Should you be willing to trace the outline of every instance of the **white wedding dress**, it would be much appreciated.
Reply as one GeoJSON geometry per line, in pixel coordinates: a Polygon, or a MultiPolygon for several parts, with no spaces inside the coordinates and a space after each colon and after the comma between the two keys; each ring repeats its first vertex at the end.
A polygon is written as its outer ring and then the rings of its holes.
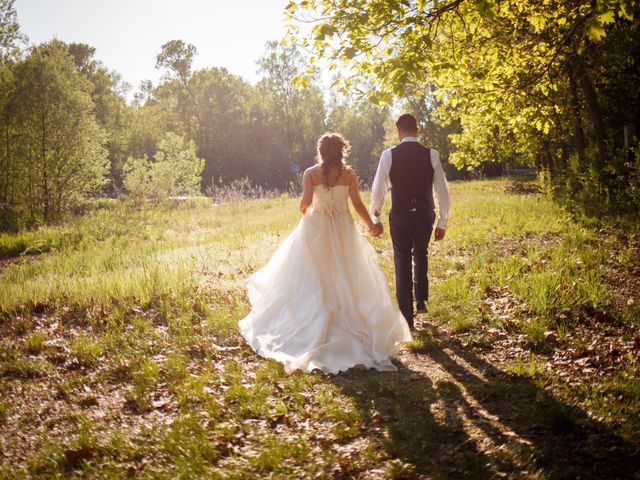
{"type": "Polygon", "coordinates": [[[287,373],[299,369],[306,371],[318,369],[328,373],[337,373],[358,365],[379,370],[396,370],[389,357],[398,343],[412,340],[407,324],[392,298],[383,273],[378,265],[375,251],[358,230],[348,208],[349,186],[337,185],[329,188],[319,185],[314,187],[313,203],[294,230],[279,247],[267,264],[248,279],[248,294],[252,309],[248,316],[239,322],[240,331],[247,342],[259,355],[277,360],[283,364],[287,373]]]}

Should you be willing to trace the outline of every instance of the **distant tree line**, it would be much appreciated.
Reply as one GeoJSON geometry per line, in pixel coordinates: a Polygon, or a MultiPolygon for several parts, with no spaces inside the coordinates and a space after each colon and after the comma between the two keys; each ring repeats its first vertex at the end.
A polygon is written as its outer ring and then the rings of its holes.
{"type": "Polygon", "coordinates": [[[48,221],[68,209],[83,205],[88,197],[127,195],[138,200],[213,192],[216,188],[245,177],[263,188],[282,191],[299,179],[300,172],[315,161],[315,141],[325,130],[340,130],[353,145],[350,161],[360,173],[363,183],[371,182],[384,141],[390,109],[350,101],[348,97],[325,99],[316,81],[296,86],[294,80],[308,68],[298,50],[270,41],[258,63],[261,79],[254,85],[222,68],[192,69],[196,48],[180,40],[171,40],[160,47],[155,66],[164,73],[158,85],[143,81],[132,102],[127,102],[127,86],[116,72],[108,70],[95,56],[95,49],[89,45],[55,40],[28,48],[16,20],[13,0],[0,0],[0,229],[20,222],[48,221]]]}
{"type": "Polygon", "coordinates": [[[389,104],[415,113],[422,127],[421,140],[441,151],[449,178],[459,178],[464,171],[488,164],[509,167],[527,165],[536,168],[550,192],[592,213],[637,212],[640,201],[640,153],[637,142],[637,120],[640,116],[640,46],[639,9],[637,0],[473,2],[464,0],[395,2],[368,0],[310,0],[288,4],[292,17],[321,13],[309,36],[300,40],[305,48],[328,60],[343,90],[327,99],[312,71],[320,64],[314,57],[307,61],[296,47],[270,41],[258,63],[260,80],[254,85],[222,68],[193,69],[196,47],[175,39],[160,46],[155,65],[164,73],[157,85],[144,81],[129,103],[126,85],[117,73],[109,70],[97,59],[91,45],[53,41],[28,48],[17,22],[13,0],[0,0],[0,228],[20,222],[48,220],[96,196],[126,194],[137,201],[206,193],[243,178],[263,188],[283,191],[299,180],[299,172],[315,161],[315,140],[324,130],[340,130],[352,143],[351,161],[365,184],[372,180],[380,150],[396,141],[389,104]]]}

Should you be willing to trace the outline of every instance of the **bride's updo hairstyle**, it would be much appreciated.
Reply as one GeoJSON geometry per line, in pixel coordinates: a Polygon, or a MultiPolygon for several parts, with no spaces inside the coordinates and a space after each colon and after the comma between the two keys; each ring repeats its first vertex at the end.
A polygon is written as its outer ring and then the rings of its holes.
{"type": "Polygon", "coordinates": [[[325,187],[329,188],[329,180],[331,172],[335,172],[335,178],[339,179],[343,169],[346,165],[344,160],[349,154],[351,147],[348,141],[339,133],[329,133],[324,134],[318,139],[317,146],[317,150],[318,154],[317,159],[322,169],[323,182],[325,187]]]}

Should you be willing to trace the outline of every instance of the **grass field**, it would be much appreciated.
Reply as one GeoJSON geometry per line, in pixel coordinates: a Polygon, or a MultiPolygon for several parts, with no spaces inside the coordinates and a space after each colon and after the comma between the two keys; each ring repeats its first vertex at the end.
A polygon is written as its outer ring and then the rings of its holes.
{"type": "MultiPolygon", "coordinates": [[[[453,211],[446,240],[430,246],[431,300],[428,313],[418,319],[419,333],[396,355],[397,374],[355,370],[339,375],[285,373],[279,364],[259,358],[240,339],[235,324],[249,311],[243,283],[249,274],[264,264],[299,219],[296,200],[286,196],[213,206],[204,199],[179,206],[135,209],[123,202],[106,203],[85,216],[35,231],[0,237],[0,478],[266,478],[631,478],[640,467],[640,243],[638,231],[577,222],[528,183],[505,181],[452,183],[453,211]]],[[[389,232],[372,242],[391,286],[393,278],[389,232]]]]}

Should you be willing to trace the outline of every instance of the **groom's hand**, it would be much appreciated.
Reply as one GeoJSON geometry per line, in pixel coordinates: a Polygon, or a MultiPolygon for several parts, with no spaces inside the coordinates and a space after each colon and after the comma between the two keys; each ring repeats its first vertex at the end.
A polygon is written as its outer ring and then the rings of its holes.
{"type": "Polygon", "coordinates": [[[445,230],[438,227],[436,227],[434,237],[435,241],[438,241],[444,239],[445,235],[445,230]]]}
{"type": "Polygon", "coordinates": [[[374,237],[379,237],[383,232],[383,228],[382,223],[374,223],[372,228],[370,230],[371,235],[374,237]]]}

